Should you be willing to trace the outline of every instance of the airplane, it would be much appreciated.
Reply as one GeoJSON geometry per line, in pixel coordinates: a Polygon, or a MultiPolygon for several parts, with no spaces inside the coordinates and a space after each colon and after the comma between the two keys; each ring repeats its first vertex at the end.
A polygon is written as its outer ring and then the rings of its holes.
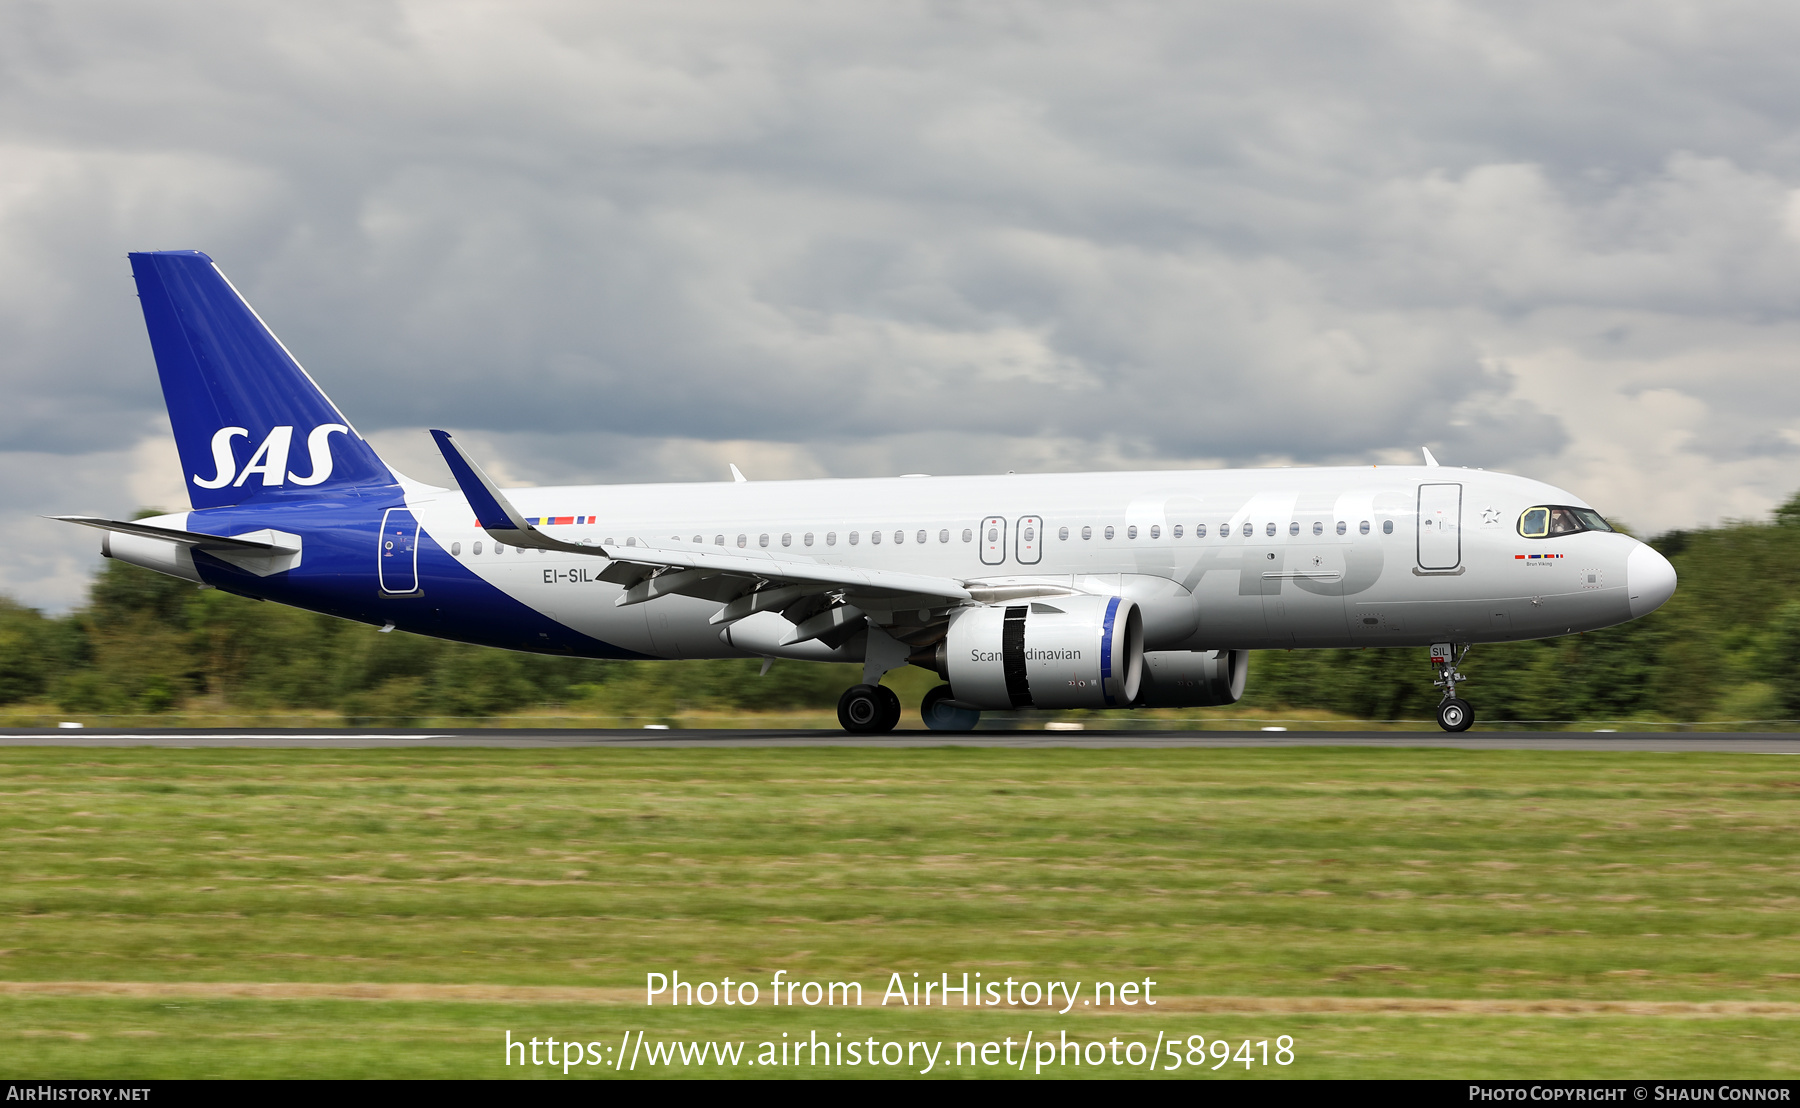
{"type": "Polygon", "coordinates": [[[457,487],[416,482],[386,465],[204,252],[133,252],[129,257],[193,509],[129,522],[90,516],[51,517],[104,530],[102,554],[205,586],[403,631],[520,651],[614,659],[764,658],[861,663],[862,679],[839,699],[838,720],[850,734],[882,734],[899,724],[902,706],[882,676],[910,663],[941,676],[920,707],[928,729],[965,732],[988,710],[1219,707],[1242,698],[1251,650],[1429,646],[1441,728],[1456,733],[1474,723],[1458,666],[1472,645],[1546,638],[1608,627],[1654,612],[1677,587],[1671,563],[1566,490],[1519,476],[1440,465],[1425,449],[1424,464],[750,481],[732,465],[730,482],[501,489],[451,433],[431,431],[457,487]]]}

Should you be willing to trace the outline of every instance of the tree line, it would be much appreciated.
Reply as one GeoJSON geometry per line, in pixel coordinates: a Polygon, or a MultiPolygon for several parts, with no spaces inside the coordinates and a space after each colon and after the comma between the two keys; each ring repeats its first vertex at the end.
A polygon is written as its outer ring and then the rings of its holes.
{"type": "MultiPolygon", "coordinates": [[[[154,714],[178,709],[246,713],[306,710],[336,713],[348,721],[497,716],[543,709],[600,715],[651,716],[691,711],[756,712],[830,708],[857,676],[857,667],[783,661],[761,676],[759,660],[619,662],[521,654],[392,632],[209,589],[110,560],[94,574],[86,604],[57,617],[0,597],[0,705],[53,707],[65,713],[154,714]]],[[[1669,604],[1645,618],[1611,629],[1557,639],[1476,647],[1462,667],[1481,720],[1797,720],[1800,711],[1800,493],[1764,521],[1729,521],[1715,527],[1668,532],[1649,541],[1674,563],[1681,583],[1669,604]]],[[[1317,709],[1364,720],[1428,719],[1436,702],[1424,649],[1260,651],[1252,657],[1245,709],[1317,709]]]]}

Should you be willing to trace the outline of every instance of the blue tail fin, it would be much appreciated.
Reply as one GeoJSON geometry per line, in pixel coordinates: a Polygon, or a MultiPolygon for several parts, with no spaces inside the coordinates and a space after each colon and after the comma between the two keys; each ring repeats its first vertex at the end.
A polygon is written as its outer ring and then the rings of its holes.
{"type": "Polygon", "coordinates": [[[197,251],[138,252],[129,255],[193,507],[202,510],[277,495],[295,496],[349,487],[393,485],[395,477],[205,254],[197,251]]]}

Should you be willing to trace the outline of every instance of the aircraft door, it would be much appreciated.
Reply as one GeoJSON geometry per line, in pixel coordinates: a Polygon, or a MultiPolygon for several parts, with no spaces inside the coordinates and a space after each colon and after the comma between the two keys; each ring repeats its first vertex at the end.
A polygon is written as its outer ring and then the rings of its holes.
{"type": "Polygon", "coordinates": [[[410,594],[418,591],[417,564],[417,545],[418,523],[410,511],[403,508],[388,509],[384,515],[378,540],[378,576],[381,592],[391,594],[410,594]]]}
{"type": "Polygon", "coordinates": [[[1417,556],[1419,568],[1429,570],[1447,570],[1456,568],[1460,562],[1460,519],[1462,487],[1459,483],[1421,484],[1418,491],[1418,523],[1417,556]]]}
{"type": "Polygon", "coordinates": [[[980,534],[981,546],[981,562],[986,565],[999,565],[1005,561],[1007,521],[1001,517],[988,517],[982,521],[980,534]]]}
{"type": "Polygon", "coordinates": [[[1027,516],[1021,518],[1018,522],[1016,559],[1020,565],[1035,565],[1041,560],[1042,542],[1042,521],[1040,517],[1027,516]]]}

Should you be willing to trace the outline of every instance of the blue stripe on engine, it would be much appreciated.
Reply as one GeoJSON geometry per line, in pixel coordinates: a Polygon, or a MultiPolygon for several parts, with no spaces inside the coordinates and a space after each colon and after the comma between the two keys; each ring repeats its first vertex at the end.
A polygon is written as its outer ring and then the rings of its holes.
{"type": "Polygon", "coordinates": [[[1109,600],[1103,625],[1101,643],[1101,687],[1104,700],[1106,706],[1114,706],[1115,702],[1111,693],[1110,684],[1112,673],[1111,659],[1114,624],[1120,601],[1118,597],[1114,597],[1109,600]]]}

